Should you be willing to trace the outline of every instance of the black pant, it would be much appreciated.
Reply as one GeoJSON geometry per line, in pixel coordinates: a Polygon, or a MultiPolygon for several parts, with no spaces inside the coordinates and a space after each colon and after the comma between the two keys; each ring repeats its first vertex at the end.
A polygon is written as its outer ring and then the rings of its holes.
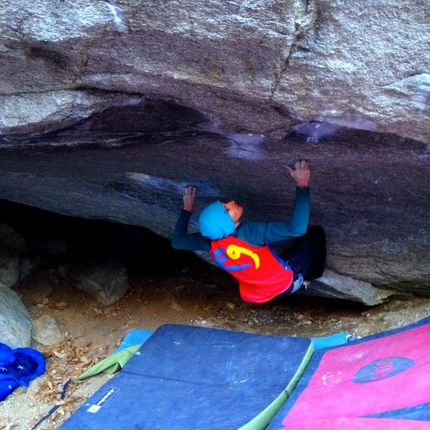
{"type": "Polygon", "coordinates": [[[295,274],[295,280],[298,274],[302,275],[305,281],[311,281],[322,276],[324,271],[326,260],[326,242],[325,233],[322,227],[318,226],[310,226],[304,235],[297,238],[291,246],[280,255],[283,260],[289,262],[295,274]]]}

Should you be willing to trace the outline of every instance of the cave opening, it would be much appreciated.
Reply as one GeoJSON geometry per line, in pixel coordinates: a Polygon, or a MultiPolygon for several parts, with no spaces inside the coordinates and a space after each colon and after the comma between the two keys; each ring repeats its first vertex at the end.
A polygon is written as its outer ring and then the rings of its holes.
{"type": "MultiPolygon", "coordinates": [[[[25,290],[31,284],[25,280],[38,272],[54,273],[68,283],[67,268],[86,264],[91,261],[116,260],[126,268],[131,287],[127,294],[132,295],[138,290],[150,295],[160,290],[174,301],[182,300],[181,292],[188,289],[185,296],[185,303],[189,304],[198,296],[204,297],[205,305],[198,302],[195,306],[210,310],[223,308],[248,313],[247,326],[252,327],[254,322],[260,320],[251,317],[256,313],[263,315],[273,312],[274,319],[288,311],[309,312],[316,309],[322,315],[334,312],[359,314],[367,308],[358,303],[320,297],[292,296],[287,300],[275,300],[269,303],[256,306],[241,302],[237,289],[236,281],[227,274],[193,253],[173,249],[169,240],[158,235],[143,227],[112,222],[104,220],[77,218],[5,200],[0,200],[0,246],[18,252],[20,261],[18,283],[12,287],[26,294],[25,290]],[[214,304],[205,303],[214,300],[214,304]],[[156,285],[153,292],[151,285],[156,285]],[[181,284],[190,283],[185,287],[181,284]]],[[[81,297],[91,302],[94,298],[85,295],[81,297]]],[[[64,287],[63,280],[56,288],[64,287]]],[[[173,305],[177,310],[182,306],[173,305]]],[[[271,317],[261,319],[270,321],[271,317]]]]}
{"type": "Polygon", "coordinates": [[[171,246],[170,241],[143,227],[123,224],[102,220],[73,217],[5,200],[0,200],[0,223],[2,230],[0,242],[4,247],[17,251],[20,258],[37,260],[32,270],[51,270],[67,264],[78,264],[89,260],[116,259],[132,273],[154,276],[161,280],[170,277],[179,276],[190,268],[197,277],[208,271],[207,264],[191,252],[174,250],[171,246]]]}

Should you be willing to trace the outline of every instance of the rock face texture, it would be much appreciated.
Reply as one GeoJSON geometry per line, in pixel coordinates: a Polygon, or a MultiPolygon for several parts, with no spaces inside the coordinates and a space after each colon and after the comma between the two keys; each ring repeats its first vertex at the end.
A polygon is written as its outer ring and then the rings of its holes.
{"type": "Polygon", "coordinates": [[[430,88],[429,52],[430,48],[430,5],[426,0],[414,1],[369,0],[362,2],[350,2],[326,0],[292,0],[198,1],[152,1],[36,0],[30,4],[23,0],[4,0],[0,6],[0,88],[2,113],[0,127],[5,130],[29,129],[87,116],[103,103],[116,103],[114,94],[90,93],[88,89],[174,99],[181,104],[197,110],[211,120],[211,127],[231,131],[246,131],[282,136],[291,124],[311,120],[323,121],[342,126],[392,133],[428,142],[430,133],[428,95],[430,88]]]}
{"type": "Polygon", "coordinates": [[[168,1],[35,0],[31,2],[3,0],[0,11],[0,197],[73,216],[104,219],[147,227],[161,235],[170,238],[180,205],[183,186],[193,183],[200,189],[199,209],[215,198],[234,198],[245,205],[247,219],[275,220],[289,215],[295,190],[283,166],[305,157],[312,162],[312,222],[325,226],[329,241],[329,266],[333,274],[324,281],[337,291],[346,283],[347,296],[372,305],[387,298],[387,289],[428,295],[430,288],[430,221],[427,213],[430,207],[430,137],[429,104],[430,82],[430,4],[424,0],[346,2],[325,0],[168,1]],[[366,299],[360,292],[360,285],[366,285],[366,299]]]}

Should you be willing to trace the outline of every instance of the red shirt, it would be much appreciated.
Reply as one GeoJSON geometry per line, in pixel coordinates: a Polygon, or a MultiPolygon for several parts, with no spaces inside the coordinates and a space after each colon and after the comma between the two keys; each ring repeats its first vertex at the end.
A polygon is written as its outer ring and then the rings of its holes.
{"type": "Polygon", "coordinates": [[[252,303],[263,303],[286,291],[291,285],[293,281],[293,271],[285,267],[285,263],[278,257],[269,245],[259,246],[253,246],[244,241],[233,236],[229,236],[222,239],[212,241],[210,253],[214,261],[238,280],[240,295],[244,301],[252,303]]]}

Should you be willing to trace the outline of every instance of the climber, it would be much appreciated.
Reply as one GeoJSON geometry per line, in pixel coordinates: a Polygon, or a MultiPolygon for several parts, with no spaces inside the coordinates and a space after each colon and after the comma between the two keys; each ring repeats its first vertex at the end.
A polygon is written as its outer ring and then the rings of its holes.
{"type": "Polygon", "coordinates": [[[321,277],[324,270],[326,255],[324,230],[318,226],[308,227],[310,211],[309,185],[310,179],[310,167],[308,161],[302,160],[297,162],[293,168],[287,165],[287,170],[296,183],[296,191],[294,207],[290,219],[276,222],[241,222],[244,208],[234,201],[224,203],[217,201],[204,208],[199,217],[200,233],[187,233],[189,223],[197,197],[197,188],[190,186],[186,187],[183,197],[183,208],[179,216],[172,238],[172,246],[176,249],[196,251],[208,251],[216,263],[238,280],[240,295],[244,301],[252,303],[264,303],[280,295],[290,295],[301,288],[306,289],[310,281],[321,277]],[[292,238],[297,238],[290,246],[278,256],[270,244],[292,238]]]}

